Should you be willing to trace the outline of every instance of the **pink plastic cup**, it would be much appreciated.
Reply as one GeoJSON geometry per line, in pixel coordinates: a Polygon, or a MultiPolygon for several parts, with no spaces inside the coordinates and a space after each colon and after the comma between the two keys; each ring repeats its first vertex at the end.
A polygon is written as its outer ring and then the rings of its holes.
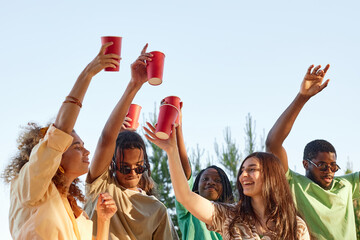
{"type": "Polygon", "coordinates": [[[165,104],[169,104],[174,106],[179,110],[179,114],[175,121],[175,126],[178,126],[180,122],[180,113],[183,103],[179,97],[175,96],[168,96],[161,101],[161,105],[165,104]]]}
{"type": "Polygon", "coordinates": [[[138,119],[139,121],[140,112],[142,108],[140,105],[135,104],[131,104],[129,108],[128,112],[126,116],[127,117],[131,118],[133,120],[130,122],[130,126],[126,128],[128,129],[131,130],[136,130],[138,128],[139,124],[138,119]]]}
{"type": "MultiPolygon", "coordinates": [[[[121,51],[122,37],[114,36],[105,36],[101,37],[102,44],[108,43],[109,42],[113,42],[113,45],[110,46],[106,48],[105,52],[105,56],[106,54],[110,54],[112,53],[121,56],[121,51]]],[[[115,67],[117,68],[109,67],[105,68],[105,71],[119,71],[119,66],[115,67]]],[[[120,60],[117,61],[120,63],[120,60]]]]}
{"type": "Polygon", "coordinates": [[[176,118],[179,114],[179,110],[174,106],[169,104],[164,104],[160,106],[159,116],[158,117],[158,121],[156,125],[155,134],[159,139],[168,139],[171,133],[172,127],[175,123],[176,118]]]}
{"type": "Polygon", "coordinates": [[[165,54],[161,52],[157,51],[154,51],[149,53],[153,54],[152,61],[147,61],[147,75],[149,84],[154,85],[160,85],[162,82],[163,76],[164,62],[165,54]]]}

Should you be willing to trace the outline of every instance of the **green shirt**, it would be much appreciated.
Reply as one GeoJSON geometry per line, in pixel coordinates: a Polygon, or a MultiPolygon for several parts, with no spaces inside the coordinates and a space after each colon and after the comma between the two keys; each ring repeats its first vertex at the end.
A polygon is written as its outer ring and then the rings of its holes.
{"type": "MultiPolygon", "coordinates": [[[[181,204],[177,201],[175,201],[176,207],[177,216],[180,229],[182,233],[182,239],[185,240],[222,240],[222,236],[218,233],[213,231],[209,231],[207,228],[205,223],[201,221],[196,218],[181,204]]],[[[193,179],[192,175],[188,181],[188,183],[191,190],[193,186],[193,179]]]]}
{"type": "Polygon", "coordinates": [[[329,240],[334,239],[355,240],[356,236],[355,217],[354,213],[353,200],[359,198],[360,198],[359,176],[359,172],[337,177],[335,176],[330,190],[326,190],[321,187],[305,176],[292,171],[289,169],[286,174],[286,176],[293,194],[296,207],[307,224],[310,231],[311,235],[319,239],[329,240]]]}

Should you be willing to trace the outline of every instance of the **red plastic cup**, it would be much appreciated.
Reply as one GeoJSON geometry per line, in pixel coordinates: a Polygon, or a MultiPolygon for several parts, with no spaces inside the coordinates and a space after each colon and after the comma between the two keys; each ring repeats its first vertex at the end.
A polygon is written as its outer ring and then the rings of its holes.
{"type": "Polygon", "coordinates": [[[168,139],[171,133],[172,127],[175,123],[176,118],[179,114],[179,110],[174,106],[169,104],[164,104],[160,106],[159,116],[158,117],[158,121],[156,125],[155,134],[159,139],[168,139]]]}
{"type": "Polygon", "coordinates": [[[149,84],[154,85],[160,85],[162,82],[163,75],[164,63],[165,54],[161,52],[157,51],[154,51],[149,53],[153,54],[152,61],[147,61],[147,75],[149,84]]]}
{"type": "MultiPolygon", "coordinates": [[[[102,45],[109,42],[113,42],[113,45],[110,46],[106,48],[105,52],[105,56],[106,54],[110,54],[112,53],[121,56],[121,51],[122,37],[114,36],[103,36],[102,38],[101,36],[102,45]]],[[[105,71],[119,71],[119,66],[116,66],[116,68],[110,67],[105,68],[105,71]]],[[[120,63],[120,60],[117,61],[120,63]]]]}
{"type": "Polygon", "coordinates": [[[174,106],[179,110],[179,114],[176,120],[175,121],[175,126],[178,126],[180,122],[180,112],[183,104],[180,98],[176,96],[168,96],[161,101],[161,105],[165,104],[169,104],[174,106]]]}
{"type": "Polygon", "coordinates": [[[140,112],[142,108],[140,105],[135,104],[131,104],[129,108],[128,112],[126,116],[127,117],[131,118],[133,120],[130,122],[130,126],[126,128],[128,129],[131,130],[136,130],[138,128],[139,124],[138,119],[139,121],[140,112]]]}

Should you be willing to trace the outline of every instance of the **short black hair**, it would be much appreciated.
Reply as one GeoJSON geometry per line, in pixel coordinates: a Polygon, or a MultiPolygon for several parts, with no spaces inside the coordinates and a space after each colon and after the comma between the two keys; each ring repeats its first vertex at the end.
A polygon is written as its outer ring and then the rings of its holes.
{"type": "Polygon", "coordinates": [[[234,199],[230,182],[225,172],[220,168],[214,165],[212,165],[202,170],[201,170],[197,176],[194,183],[192,190],[194,192],[198,194],[199,190],[198,191],[198,187],[200,180],[201,176],[205,170],[211,168],[215,169],[218,173],[221,179],[221,183],[223,188],[222,194],[221,195],[217,201],[220,202],[229,203],[233,203],[234,201],[234,199]]]}
{"type": "Polygon", "coordinates": [[[336,151],[333,145],[326,140],[318,139],[310,142],[305,146],[303,158],[304,160],[311,159],[309,160],[316,158],[319,152],[328,152],[335,153],[335,157],[336,155],[336,151]]]}

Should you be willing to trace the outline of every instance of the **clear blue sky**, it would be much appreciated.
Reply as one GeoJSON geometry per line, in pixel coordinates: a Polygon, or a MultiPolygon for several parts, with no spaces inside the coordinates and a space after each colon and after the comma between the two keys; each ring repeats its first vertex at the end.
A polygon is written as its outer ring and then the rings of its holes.
{"type": "MultiPolygon", "coordinates": [[[[239,147],[244,149],[244,135],[245,117],[249,112],[256,121],[257,135],[268,132],[278,117],[294,98],[308,66],[312,64],[331,65],[327,75],[331,80],[328,87],[305,106],[285,144],[290,160],[289,166],[303,174],[301,162],[303,148],[306,143],[317,138],[327,139],[336,147],[338,154],[338,164],[344,169],[348,160],[352,161],[354,170],[360,170],[358,155],[359,133],[360,74],[358,70],[360,51],[360,34],[358,30],[360,21],[358,1],[208,1],[104,1],[1,1],[0,14],[0,60],[1,88],[0,101],[2,113],[1,122],[0,158],[2,170],[16,151],[16,140],[21,126],[32,120],[44,124],[55,117],[61,103],[81,71],[96,55],[100,47],[100,36],[105,35],[123,35],[122,59],[120,73],[101,72],[93,80],[85,99],[76,128],[89,150],[93,152],[100,132],[113,107],[122,94],[130,78],[129,65],[136,59],[145,43],[149,42],[149,50],[159,50],[166,54],[163,84],[155,87],[145,84],[136,97],[134,102],[142,106],[143,119],[149,120],[149,113],[154,112],[154,103],[169,95],[178,95],[184,102],[183,114],[185,141],[189,149],[195,148],[197,144],[206,151],[203,158],[205,162],[208,154],[213,155],[213,147],[215,139],[222,144],[224,127],[229,126],[239,147]]],[[[7,213],[9,208],[9,186],[0,183],[1,214],[0,225],[3,239],[9,238],[7,213]]]]}

